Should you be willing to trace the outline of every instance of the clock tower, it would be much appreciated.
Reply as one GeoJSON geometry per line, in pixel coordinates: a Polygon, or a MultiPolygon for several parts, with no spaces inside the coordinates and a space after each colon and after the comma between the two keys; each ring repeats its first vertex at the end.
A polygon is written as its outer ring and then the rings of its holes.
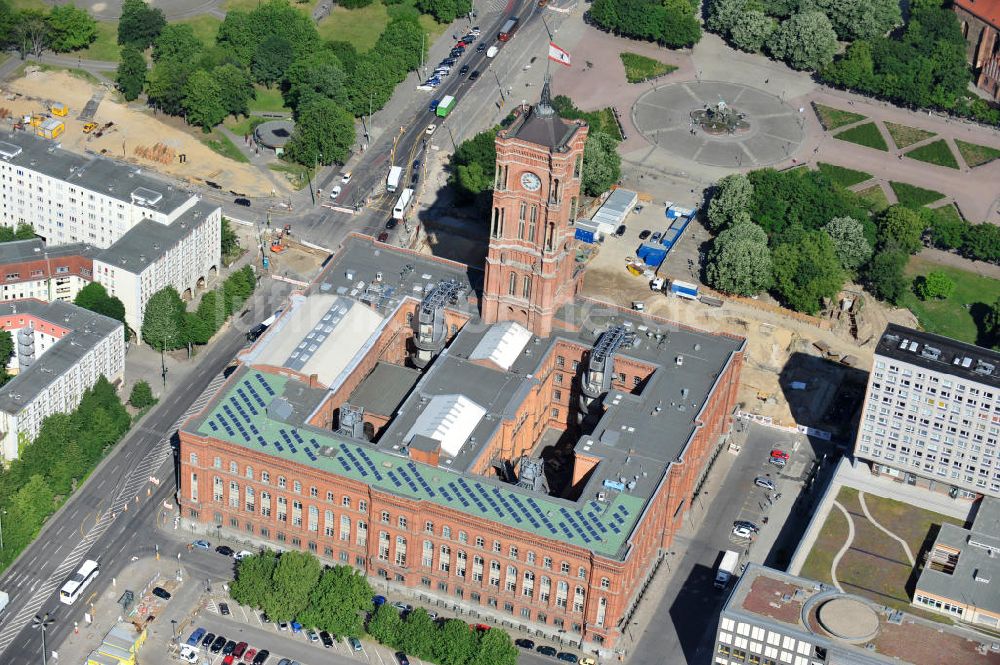
{"type": "Polygon", "coordinates": [[[496,168],[481,318],[488,323],[510,320],[516,321],[541,337],[549,337],[556,312],[576,295],[582,278],[582,269],[576,267],[574,230],[570,224],[575,220],[579,205],[584,146],[588,130],[586,122],[563,120],[552,109],[547,81],[539,103],[521,114],[509,127],[499,132],[496,139],[496,168]]]}

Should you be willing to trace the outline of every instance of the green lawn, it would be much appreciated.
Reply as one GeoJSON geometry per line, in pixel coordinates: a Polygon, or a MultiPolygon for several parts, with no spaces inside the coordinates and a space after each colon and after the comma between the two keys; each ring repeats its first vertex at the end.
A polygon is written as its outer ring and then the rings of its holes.
{"type": "Polygon", "coordinates": [[[250,161],[229,138],[221,133],[214,132],[200,139],[202,143],[217,153],[225,157],[241,163],[247,163],[250,161]]]}
{"type": "Polygon", "coordinates": [[[886,128],[897,147],[901,149],[922,141],[936,135],[935,133],[921,129],[899,124],[888,122],[883,122],[886,128]]]}
{"type": "Polygon", "coordinates": [[[904,274],[911,280],[919,276],[926,276],[931,270],[943,272],[957,284],[954,292],[949,299],[921,301],[909,289],[904,295],[901,304],[911,310],[917,317],[922,327],[929,332],[943,335],[974,344],[980,337],[980,326],[984,313],[1000,296],[1000,281],[971,272],[942,265],[915,256],[910,259],[904,274]]]}
{"type": "Polygon", "coordinates": [[[238,120],[230,116],[223,123],[228,129],[238,136],[243,136],[251,132],[259,125],[268,120],[259,116],[254,116],[243,118],[238,120]]]}
{"type": "Polygon", "coordinates": [[[41,0],[13,0],[11,3],[13,9],[20,10],[33,9],[45,11],[49,10],[49,5],[41,0]]]}
{"type": "Polygon", "coordinates": [[[861,171],[855,170],[840,166],[826,163],[817,163],[818,169],[835,183],[847,188],[865,181],[872,178],[871,174],[861,171]]]}
{"type": "Polygon", "coordinates": [[[381,1],[377,1],[365,7],[354,9],[346,9],[339,5],[335,5],[330,15],[320,21],[318,25],[320,36],[324,39],[349,42],[354,45],[357,50],[362,52],[370,50],[389,21],[388,11],[381,1]]]}
{"type": "Polygon", "coordinates": [[[222,20],[207,14],[179,21],[176,23],[183,23],[191,26],[195,34],[207,48],[215,44],[215,40],[222,20]]]}
{"type": "Polygon", "coordinates": [[[952,203],[938,207],[934,209],[938,214],[945,218],[947,218],[957,222],[963,222],[965,221],[957,207],[952,203]]]}
{"type": "Polygon", "coordinates": [[[864,120],[867,116],[814,103],[813,108],[820,122],[827,131],[831,131],[846,125],[864,120]]]}
{"type": "Polygon", "coordinates": [[[912,208],[918,208],[941,199],[945,196],[943,193],[918,187],[911,184],[891,181],[890,185],[895,194],[900,204],[912,208]]]}
{"type": "Polygon", "coordinates": [[[906,541],[915,558],[919,558],[920,551],[931,529],[946,523],[964,527],[963,521],[951,517],[926,510],[898,501],[869,494],[865,494],[865,500],[869,511],[878,522],[906,541]]]}
{"type": "Polygon", "coordinates": [[[73,76],[92,84],[99,85],[101,81],[88,71],[82,69],[61,67],[38,62],[26,61],[19,66],[11,75],[11,80],[24,76],[25,72],[29,67],[43,71],[64,71],[73,76]]]}
{"type": "Polygon", "coordinates": [[[678,69],[677,67],[642,55],[628,52],[623,52],[619,54],[625,68],[627,83],[637,83],[668,74],[678,69]]]}
{"type": "Polygon", "coordinates": [[[67,55],[76,55],[84,59],[107,61],[117,61],[120,53],[120,47],[117,42],[117,22],[97,21],[97,39],[87,48],[67,55]]]}
{"type": "Polygon", "coordinates": [[[274,113],[283,112],[290,113],[290,110],[284,105],[284,101],[279,87],[268,88],[261,85],[255,86],[256,98],[250,101],[249,106],[251,111],[270,113],[274,113]]]}
{"type": "Polygon", "coordinates": [[[301,165],[283,162],[269,164],[268,168],[285,176],[291,186],[297,191],[302,189],[308,185],[310,168],[301,165]]]}
{"type": "Polygon", "coordinates": [[[869,122],[853,128],[845,130],[833,136],[837,139],[850,142],[867,147],[883,151],[887,151],[888,147],[882,135],[874,122],[869,122]]]}
{"type": "Polygon", "coordinates": [[[842,513],[834,507],[830,512],[817,537],[801,570],[800,575],[807,578],[828,583],[832,583],[831,570],[833,558],[843,545],[848,534],[848,527],[847,522],[842,513]]]}
{"type": "Polygon", "coordinates": [[[960,168],[958,163],[946,141],[943,138],[905,153],[905,157],[936,165],[956,169],[960,168]]]}
{"type": "Polygon", "coordinates": [[[992,147],[956,140],[956,145],[966,164],[971,168],[985,164],[994,160],[1000,157],[1000,150],[992,147]]]}
{"type": "Polygon", "coordinates": [[[880,185],[875,185],[856,193],[863,200],[864,200],[871,210],[876,213],[888,208],[890,205],[889,201],[883,189],[880,185]]]}

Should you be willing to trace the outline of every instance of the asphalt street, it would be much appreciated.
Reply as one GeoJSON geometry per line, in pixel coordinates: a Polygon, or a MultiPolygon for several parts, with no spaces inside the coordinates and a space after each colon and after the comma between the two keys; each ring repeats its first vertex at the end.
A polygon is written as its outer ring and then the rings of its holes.
{"type": "MultiPolygon", "coordinates": [[[[56,645],[72,629],[74,620],[82,623],[90,601],[83,597],[70,607],[58,601],[58,590],[86,558],[97,559],[102,571],[88,591],[96,593],[107,586],[133,555],[138,538],[151,550],[154,544],[142,536],[149,531],[164,501],[172,501],[176,486],[171,439],[182,420],[202,407],[223,380],[222,372],[245,342],[245,327],[233,324],[201,355],[196,369],[182,386],[174,386],[138,426],[133,428],[45,527],[41,534],[0,578],[0,588],[11,596],[0,622],[0,661],[7,665],[40,662],[41,644],[39,633],[29,627],[33,616],[48,612],[54,621],[47,630],[47,643],[56,645]],[[150,475],[160,481],[158,486],[150,482],[150,475]]],[[[246,318],[256,320],[267,314],[287,295],[288,285],[276,284],[260,289],[246,318]]]]}

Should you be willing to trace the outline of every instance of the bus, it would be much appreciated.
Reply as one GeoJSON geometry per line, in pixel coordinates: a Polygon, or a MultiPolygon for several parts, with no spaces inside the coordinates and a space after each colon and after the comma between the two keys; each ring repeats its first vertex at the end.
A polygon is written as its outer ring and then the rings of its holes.
{"type": "Polygon", "coordinates": [[[97,576],[99,572],[99,566],[97,562],[93,560],[86,560],[79,569],[63,586],[60,592],[60,602],[70,605],[74,603],[97,576]]]}
{"type": "Polygon", "coordinates": [[[513,37],[519,26],[519,18],[515,16],[508,19],[503,25],[498,36],[498,39],[503,42],[509,41],[513,37]]]}
{"type": "Polygon", "coordinates": [[[399,220],[403,220],[412,202],[413,198],[414,190],[409,188],[404,189],[393,210],[393,219],[399,220]]]}

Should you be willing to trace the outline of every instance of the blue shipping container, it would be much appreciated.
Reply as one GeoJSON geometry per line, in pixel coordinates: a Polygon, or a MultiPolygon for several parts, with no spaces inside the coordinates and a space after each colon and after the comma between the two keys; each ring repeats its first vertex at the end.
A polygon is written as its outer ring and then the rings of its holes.
{"type": "Polygon", "coordinates": [[[580,228],[575,228],[575,238],[583,242],[591,244],[595,242],[595,237],[593,231],[580,228]]]}
{"type": "Polygon", "coordinates": [[[682,230],[670,228],[663,235],[660,240],[661,244],[668,249],[670,249],[680,236],[682,230]]]}
{"type": "Polygon", "coordinates": [[[643,243],[639,248],[636,255],[648,265],[655,268],[659,266],[665,259],[668,251],[662,247],[655,246],[643,243]]]}

